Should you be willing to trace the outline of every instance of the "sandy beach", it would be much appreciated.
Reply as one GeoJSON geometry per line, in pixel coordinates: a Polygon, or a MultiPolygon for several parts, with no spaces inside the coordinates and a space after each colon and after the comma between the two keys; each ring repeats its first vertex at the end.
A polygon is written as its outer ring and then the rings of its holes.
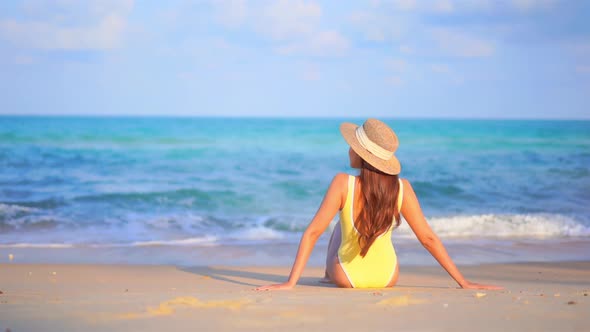
{"type": "Polygon", "coordinates": [[[378,331],[382,330],[431,331],[590,331],[590,262],[545,263],[494,264],[460,267],[465,276],[474,281],[503,285],[504,291],[469,291],[459,289],[440,267],[402,267],[398,286],[392,289],[340,289],[318,282],[324,271],[318,267],[307,267],[298,287],[291,291],[259,292],[253,289],[259,285],[283,281],[289,271],[289,267],[219,266],[186,267],[137,265],[25,264],[0,264],[0,331],[156,331],[233,330],[299,330],[378,331]]]}
{"type": "Polygon", "coordinates": [[[326,331],[331,332],[414,331],[485,332],[590,331],[590,0],[488,0],[252,1],[188,0],[166,1],[104,0],[0,0],[0,332],[189,331],[326,331]],[[338,285],[383,285],[400,271],[395,288],[345,289],[325,282],[325,266],[338,285]],[[262,291],[256,289],[287,281],[293,266],[294,290],[262,291]],[[469,288],[465,280],[491,290],[460,289],[456,281],[469,288]],[[336,258],[342,268],[331,269],[336,258]]]}

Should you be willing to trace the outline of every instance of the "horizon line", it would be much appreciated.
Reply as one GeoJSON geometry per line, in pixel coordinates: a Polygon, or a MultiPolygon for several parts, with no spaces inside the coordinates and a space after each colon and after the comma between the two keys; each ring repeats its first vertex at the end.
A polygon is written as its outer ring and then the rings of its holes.
{"type": "Polygon", "coordinates": [[[0,114],[0,117],[32,117],[40,118],[44,117],[61,118],[157,118],[197,118],[212,119],[216,118],[225,119],[320,119],[358,119],[375,118],[391,120],[395,119],[406,120],[485,120],[528,121],[590,121],[590,117],[565,117],[561,118],[553,117],[541,117],[537,118],[527,117],[477,117],[455,116],[394,116],[381,116],[377,115],[361,116],[333,116],[327,115],[323,116],[301,115],[239,115],[207,115],[185,114],[41,114],[34,113],[30,114],[0,114]]]}

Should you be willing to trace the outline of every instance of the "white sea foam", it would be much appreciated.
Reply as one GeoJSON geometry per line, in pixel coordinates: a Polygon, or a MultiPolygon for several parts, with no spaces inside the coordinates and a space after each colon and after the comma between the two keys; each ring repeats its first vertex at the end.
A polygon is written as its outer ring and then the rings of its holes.
{"type": "Polygon", "coordinates": [[[231,238],[240,241],[242,240],[249,241],[279,240],[285,237],[284,233],[267,227],[257,226],[259,227],[245,229],[235,233],[228,236],[231,238]]]}
{"type": "MultiPolygon", "coordinates": [[[[26,230],[0,233],[0,248],[42,248],[103,247],[143,247],[158,246],[197,247],[216,246],[225,244],[244,245],[271,242],[298,242],[301,231],[286,231],[252,223],[249,227],[242,226],[224,230],[214,225],[201,227],[197,230],[191,226],[192,222],[179,228],[177,223],[169,224],[165,222],[156,228],[151,222],[148,229],[144,225],[133,222],[122,225],[107,224],[102,227],[98,225],[86,228],[69,229],[65,231],[61,228],[48,228],[41,232],[26,230]]],[[[556,214],[484,214],[480,215],[464,215],[428,218],[428,223],[439,237],[460,241],[478,239],[483,240],[487,239],[507,241],[527,239],[556,239],[590,237],[590,226],[582,219],[556,214]]],[[[394,237],[411,239],[415,237],[405,220],[400,227],[394,231],[394,237]]]]}
{"type": "MultiPolygon", "coordinates": [[[[435,233],[440,237],[455,238],[477,237],[478,238],[538,238],[573,237],[585,237],[590,236],[590,227],[584,225],[580,222],[572,218],[557,214],[508,214],[504,215],[488,214],[483,215],[459,216],[439,217],[429,218],[428,222],[435,233]]],[[[397,231],[404,236],[413,236],[412,231],[405,221],[397,231]]]]}
{"type": "Polygon", "coordinates": [[[201,237],[194,237],[182,239],[166,240],[141,241],[137,241],[130,244],[130,246],[211,246],[216,245],[217,237],[213,236],[205,236],[201,237]]]}
{"type": "Polygon", "coordinates": [[[30,213],[36,210],[35,208],[27,207],[14,204],[8,204],[0,203],[0,215],[2,215],[5,217],[11,217],[18,214],[30,213]]]}
{"type": "Polygon", "coordinates": [[[73,244],[61,243],[15,243],[11,244],[0,244],[0,248],[50,248],[54,249],[69,248],[73,248],[74,246],[73,244]]]}

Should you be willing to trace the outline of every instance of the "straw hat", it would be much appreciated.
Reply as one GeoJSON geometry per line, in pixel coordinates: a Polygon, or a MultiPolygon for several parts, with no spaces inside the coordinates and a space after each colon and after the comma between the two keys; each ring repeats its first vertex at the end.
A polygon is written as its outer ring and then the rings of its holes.
{"type": "Polygon", "coordinates": [[[358,126],[352,123],[342,123],[340,126],[341,133],[346,141],[355,152],[364,160],[377,169],[387,174],[394,175],[399,174],[401,170],[400,163],[394,154],[398,147],[399,143],[397,136],[391,128],[381,121],[374,119],[368,119],[362,126],[358,126]]]}

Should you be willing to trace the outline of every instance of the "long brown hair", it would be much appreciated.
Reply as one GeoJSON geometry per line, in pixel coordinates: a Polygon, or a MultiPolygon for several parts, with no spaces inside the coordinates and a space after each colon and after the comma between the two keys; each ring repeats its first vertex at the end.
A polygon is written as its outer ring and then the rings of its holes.
{"type": "Polygon", "coordinates": [[[398,175],[389,175],[378,170],[362,160],[362,164],[359,178],[361,183],[362,205],[361,211],[356,219],[355,226],[359,233],[358,241],[361,248],[360,256],[364,257],[375,240],[379,236],[388,230],[392,225],[393,216],[395,216],[396,223],[394,227],[398,227],[401,223],[399,211],[397,211],[397,203],[399,188],[398,175]]]}

